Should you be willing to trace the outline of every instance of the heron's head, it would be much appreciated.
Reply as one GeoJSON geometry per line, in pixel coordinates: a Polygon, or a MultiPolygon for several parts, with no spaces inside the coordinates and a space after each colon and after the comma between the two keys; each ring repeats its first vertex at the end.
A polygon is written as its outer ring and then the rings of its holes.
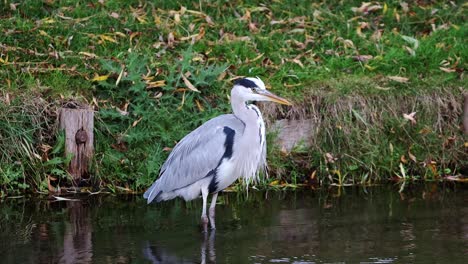
{"type": "Polygon", "coordinates": [[[244,78],[236,80],[230,96],[237,96],[241,98],[245,101],[270,101],[278,103],[287,105],[291,105],[291,103],[285,99],[278,96],[274,94],[267,90],[263,82],[259,77],[255,78],[247,77],[249,78],[244,78]]]}

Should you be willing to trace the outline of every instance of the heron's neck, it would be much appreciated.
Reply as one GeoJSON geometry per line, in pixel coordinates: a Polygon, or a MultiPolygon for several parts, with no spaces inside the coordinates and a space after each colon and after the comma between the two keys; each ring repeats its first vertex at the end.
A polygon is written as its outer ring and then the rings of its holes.
{"type": "Polygon", "coordinates": [[[253,105],[249,105],[244,101],[238,98],[231,98],[231,104],[234,115],[241,120],[246,124],[250,123],[251,121],[256,120],[259,115],[261,115],[260,110],[259,112],[258,108],[253,105]]]}

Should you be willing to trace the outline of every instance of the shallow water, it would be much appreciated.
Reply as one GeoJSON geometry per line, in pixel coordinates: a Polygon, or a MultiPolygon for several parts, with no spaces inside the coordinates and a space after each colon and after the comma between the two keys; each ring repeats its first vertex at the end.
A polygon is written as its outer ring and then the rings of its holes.
{"type": "Polygon", "coordinates": [[[245,194],[227,193],[220,195],[216,218],[217,230],[204,234],[200,232],[199,221],[201,210],[201,200],[189,203],[178,200],[147,206],[141,196],[92,195],[75,197],[78,201],[54,201],[47,197],[31,199],[8,199],[0,203],[0,263],[229,263],[444,263],[468,263],[468,191],[466,187],[427,185],[398,194],[397,187],[334,189],[325,191],[269,192],[250,192],[247,198],[245,194]]]}

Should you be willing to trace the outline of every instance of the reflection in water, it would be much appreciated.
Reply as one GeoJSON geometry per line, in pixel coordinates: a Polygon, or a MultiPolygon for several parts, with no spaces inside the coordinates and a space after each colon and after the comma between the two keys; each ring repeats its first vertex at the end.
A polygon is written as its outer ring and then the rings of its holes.
{"type": "Polygon", "coordinates": [[[432,187],[421,191],[410,191],[401,197],[396,190],[374,189],[365,191],[361,189],[343,189],[339,198],[327,192],[305,192],[250,193],[247,200],[240,194],[222,194],[217,211],[220,221],[216,232],[201,233],[198,227],[200,202],[186,203],[177,200],[148,207],[140,196],[90,196],[78,197],[79,202],[38,200],[34,202],[26,200],[8,200],[0,204],[0,259],[2,263],[260,263],[300,263],[335,262],[366,263],[414,263],[441,262],[468,263],[468,191],[451,188],[440,191],[432,187]]]}
{"type": "Polygon", "coordinates": [[[90,263],[92,259],[92,227],[91,227],[88,209],[84,207],[82,202],[67,202],[67,210],[70,217],[70,221],[65,223],[65,227],[63,239],[63,250],[59,255],[59,263],[90,263]]]}
{"type": "Polygon", "coordinates": [[[212,263],[216,263],[216,259],[215,246],[214,242],[215,240],[215,231],[211,231],[213,232],[203,234],[203,238],[201,243],[200,254],[200,261],[194,262],[183,258],[171,251],[164,248],[164,246],[151,245],[149,241],[146,241],[143,248],[143,256],[153,264],[176,264],[180,263],[184,264],[203,263],[201,264],[212,263]]]}

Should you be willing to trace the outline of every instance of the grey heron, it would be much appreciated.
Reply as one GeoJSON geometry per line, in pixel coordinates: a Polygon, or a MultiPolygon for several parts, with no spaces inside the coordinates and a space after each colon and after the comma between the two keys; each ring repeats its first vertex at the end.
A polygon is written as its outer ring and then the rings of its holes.
{"type": "Polygon", "coordinates": [[[201,219],[205,233],[208,223],[215,229],[215,208],[218,192],[226,188],[239,178],[243,177],[248,181],[258,178],[259,172],[266,169],[266,140],[265,125],[261,113],[256,105],[249,103],[253,101],[270,101],[282,104],[291,105],[287,100],[268,91],[261,79],[257,78],[243,78],[235,81],[230,98],[233,114],[226,114],[213,118],[191,132],[178,142],[161,168],[159,177],[143,195],[149,205],[154,199],[158,202],[172,199],[176,197],[181,197],[188,201],[202,196],[203,204],[201,219]],[[209,209],[209,220],[207,216],[207,201],[209,193],[213,195],[209,209]]]}

